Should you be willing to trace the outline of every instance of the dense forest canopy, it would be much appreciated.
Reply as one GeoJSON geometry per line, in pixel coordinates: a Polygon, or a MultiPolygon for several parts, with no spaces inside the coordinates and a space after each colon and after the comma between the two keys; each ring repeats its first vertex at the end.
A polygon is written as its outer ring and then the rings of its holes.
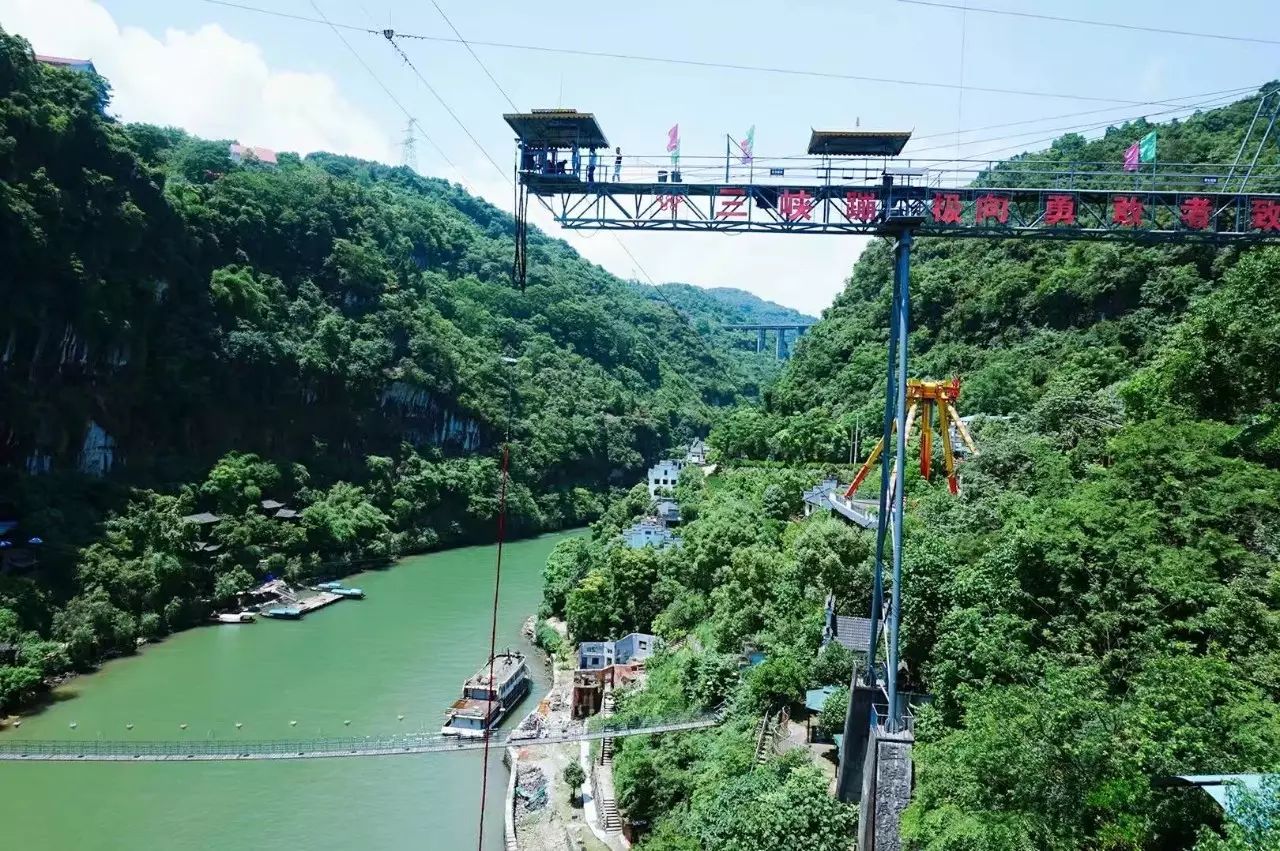
{"type": "MultiPolygon", "coordinates": [[[[933,698],[915,712],[916,797],[903,822],[905,847],[914,851],[1141,851],[1280,849],[1280,809],[1275,781],[1233,821],[1201,790],[1165,788],[1153,781],[1174,775],[1280,771],[1280,249],[920,239],[912,256],[911,377],[963,379],[960,413],[974,414],[979,454],[962,463],[960,495],[908,468],[903,567],[902,683],[933,698]]],[[[849,428],[859,421],[875,436],[883,413],[891,244],[870,245],[837,300],[802,343],[763,403],[718,415],[709,440],[723,466],[713,478],[683,474],[677,494],[688,518],[682,549],[637,554],[613,542],[628,505],[619,503],[598,522],[595,541],[564,544],[548,563],[546,608],[584,638],[652,627],[675,648],[655,660],[648,689],[623,697],[623,712],[694,708],[730,698],[734,719],[720,731],[626,741],[616,758],[620,801],[631,816],[649,822],[645,849],[848,848],[847,824],[802,760],[790,755],[752,768],[750,731],[766,706],[801,706],[806,688],[848,683],[848,662],[819,651],[822,599],[831,592],[846,615],[869,612],[871,536],[825,518],[801,519],[800,492],[830,474],[849,482],[849,428]],[[763,651],[765,663],[739,671],[739,655],[747,646],[763,651]],[[776,836],[758,821],[769,812],[789,830],[776,836]],[[636,606],[633,589],[655,588],[636,606]],[[769,809],[786,800],[790,819],[769,809]]],[[[1257,105],[1257,97],[1157,128],[1161,145],[1171,159],[1231,161],[1257,105]]],[[[1017,159],[1114,161],[1153,125],[1136,121],[1090,142],[1073,136],[1017,159]]],[[[822,716],[847,706],[847,692],[836,691],[822,716]]],[[[1280,161],[1273,142],[1259,161],[1280,161]]]]}
{"type": "MultiPolygon", "coordinates": [[[[1156,361],[1196,370],[1140,387],[1146,411],[1167,403],[1190,406],[1192,413],[1249,426],[1241,438],[1258,457],[1276,458],[1280,410],[1274,407],[1280,364],[1267,323],[1232,328],[1224,311],[1234,312],[1254,297],[1260,317],[1275,301],[1266,275],[1256,284],[1226,277],[1248,250],[1197,245],[1142,246],[1108,243],[922,238],[914,243],[911,292],[911,353],[915,377],[962,377],[961,414],[1029,412],[1036,404],[1060,405],[1063,396],[1113,395],[1118,383],[1156,361]]],[[[803,338],[764,407],[728,421],[715,443],[728,454],[785,459],[840,459],[847,451],[849,429],[858,421],[875,426],[881,421],[884,381],[883,354],[887,339],[891,245],[884,239],[870,245],[822,322],[803,338]]],[[[1044,151],[1019,155],[1011,163],[1121,162],[1125,147],[1154,128],[1162,161],[1231,163],[1262,95],[1278,86],[1269,83],[1257,96],[1157,126],[1141,120],[1111,128],[1098,140],[1069,133],[1044,151]]],[[[1280,148],[1273,139],[1261,151],[1258,164],[1273,167],[1280,162],[1280,148]]],[[[983,179],[1000,183],[999,166],[983,179]]]]}
{"type": "Polygon", "coordinates": [[[600,514],[609,488],[635,480],[658,455],[709,428],[712,408],[758,394],[768,358],[729,350],[727,342],[700,336],[687,315],[581,258],[562,241],[531,231],[527,291],[510,286],[513,219],[457,186],[412,172],[331,154],[279,154],[277,163],[230,159],[230,140],[203,140],[173,128],[123,124],[109,116],[110,88],[103,78],[37,63],[26,40],[0,32],[0,403],[0,526],[8,537],[0,583],[0,644],[19,648],[0,660],[0,705],[29,695],[47,677],[194,623],[268,573],[299,578],[340,571],[352,563],[492,536],[498,486],[497,446],[509,431],[512,442],[511,528],[519,534],[584,522],[600,514]],[[288,504],[299,516],[289,523],[263,514],[262,499],[288,504]],[[196,512],[214,512],[222,521],[206,530],[181,519],[196,512]]]}
{"type": "MultiPolygon", "coordinates": [[[[640,287],[640,292],[652,300],[661,300],[672,305],[689,319],[700,335],[727,349],[745,378],[744,394],[757,401],[781,373],[782,362],[771,355],[777,351],[777,332],[765,331],[764,357],[757,357],[758,335],[756,331],[734,330],[725,326],[740,324],[813,324],[815,319],[794,309],[764,300],[750,293],[734,288],[702,288],[687,284],[674,283],[653,287],[640,287]]],[[[796,340],[796,332],[787,332],[788,350],[796,340]]]]}

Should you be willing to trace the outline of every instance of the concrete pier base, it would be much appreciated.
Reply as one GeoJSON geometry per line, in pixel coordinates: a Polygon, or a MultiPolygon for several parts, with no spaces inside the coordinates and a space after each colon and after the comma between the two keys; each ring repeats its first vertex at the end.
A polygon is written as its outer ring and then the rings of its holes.
{"type": "Polygon", "coordinates": [[[900,823],[902,813],[910,802],[913,780],[912,754],[914,737],[910,731],[892,733],[873,728],[867,749],[862,778],[863,782],[860,811],[858,851],[901,851],[900,823]]]}

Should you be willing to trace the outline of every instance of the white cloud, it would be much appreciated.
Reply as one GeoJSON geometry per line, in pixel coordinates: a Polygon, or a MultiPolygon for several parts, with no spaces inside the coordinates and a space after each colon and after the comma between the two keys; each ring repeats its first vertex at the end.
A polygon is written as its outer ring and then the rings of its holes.
{"type": "Polygon", "coordinates": [[[303,153],[326,150],[388,162],[394,147],[382,127],[343,96],[329,75],[270,68],[258,45],[235,38],[214,23],[189,31],[168,28],[160,38],[138,27],[120,26],[101,4],[87,0],[0,0],[0,19],[7,31],[25,36],[39,53],[91,59],[113,87],[112,112],[125,120],[177,126],[203,137],[236,139],[244,143],[303,153]]]}
{"type": "MultiPolygon", "coordinates": [[[[91,59],[113,87],[111,111],[125,120],[177,126],[206,138],[233,138],[243,143],[302,153],[325,150],[386,162],[396,161],[394,140],[367,114],[345,98],[330,75],[271,68],[258,44],[234,38],[217,24],[206,24],[193,31],[169,28],[159,37],[136,26],[120,26],[105,7],[94,0],[0,0],[0,20],[7,31],[25,36],[37,52],[91,59]]],[[[867,240],[863,238],[651,233],[620,233],[619,238],[656,282],[679,281],[701,286],[732,286],[816,315],[833,300],[867,240]]],[[[611,233],[564,231],[537,202],[530,202],[531,221],[550,234],[564,238],[583,255],[621,277],[645,278],[611,233]]],[[[512,192],[485,161],[478,158],[463,167],[470,180],[450,168],[438,174],[458,181],[506,211],[512,208],[512,192]]]]}

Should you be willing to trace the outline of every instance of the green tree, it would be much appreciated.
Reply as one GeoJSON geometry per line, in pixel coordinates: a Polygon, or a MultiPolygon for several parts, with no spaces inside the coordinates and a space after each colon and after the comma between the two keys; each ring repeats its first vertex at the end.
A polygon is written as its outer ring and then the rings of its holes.
{"type": "Polygon", "coordinates": [[[244,567],[236,566],[229,571],[219,575],[215,581],[214,590],[214,596],[216,600],[224,604],[232,601],[239,595],[251,589],[255,583],[254,577],[244,567]]]}
{"type": "Polygon", "coordinates": [[[571,802],[579,802],[582,785],[586,780],[586,773],[577,761],[570,761],[566,767],[563,774],[563,780],[569,789],[571,802]]]}
{"type": "Polygon", "coordinates": [[[762,509],[766,516],[775,520],[787,520],[791,515],[798,500],[790,498],[782,486],[775,484],[767,486],[762,496],[762,509]]]}
{"type": "Polygon", "coordinates": [[[829,695],[824,702],[817,723],[817,733],[825,740],[830,740],[834,735],[843,733],[850,697],[849,686],[842,685],[829,695]]]}
{"type": "Polygon", "coordinates": [[[609,640],[615,631],[616,622],[612,606],[613,601],[609,578],[601,570],[591,570],[568,596],[565,607],[567,623],[570,633],[576,641],[609,640]]]}
{"type": "Polygon", "coordinates": [[[0,665],[0,707],[16,706],[22,702],[30,699],[42,685],[42,679],[40,671],[34,667],[20,666],[0,665]]]}
{"type": "Polygon", "coordinates": [[[543,573],[543,610],[549,616],[564,617],[567,596],[587,574],[594,556],[590,543],[583,538],[575,537],[557,543],[547,560],[543,573]]]}
{"type": "Polygon", "coordinates": [[[133,653],[138,632],[135,620],[112,604],[106,591],[99,588],[74,598],[62,609],[55,613],[52,628],[53,636],[66,644],[67,654],[74,665],[82,669],[87,668],[102,656],[133,653]]]}

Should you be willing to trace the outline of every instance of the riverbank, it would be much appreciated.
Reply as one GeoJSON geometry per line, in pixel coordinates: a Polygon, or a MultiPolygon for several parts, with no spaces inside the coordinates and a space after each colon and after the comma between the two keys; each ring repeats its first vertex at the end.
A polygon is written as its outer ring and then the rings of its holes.
{"type": "MultiPolygon", "coordinates": [[[[61,689],[63,698],[22,724],[23,739],[275,739],[322,736],[365,736],[438,731],[445,711],[488,652],[494,546],[461,548],[405,559],[395,569],[366,572],[353,582],[369,593],[365,602],[330,607],[302,622],[267,622],[244,628],[189,630],[146,648],[140,655],[113,660],[61,689]]],[[[418,847],[426,836],[432,848],[475,848],[482,763],[475,752],[284,762],[177,764],[0,764],[0,788],[5,788],[6,838],[15,847],[48,849],[307,847],[321,849],[418,847]]],[[[505,545],[497,643],[534,652],[521,637],[521,619],[540,604],[542,568],[554,544],[575,533],[558,533],[505,545]]],[[[484,851],[501,851],[503,834],[501,749],[491,754],[484,851]]],[[[530,665],[535,687],[511,725],[541,698],[551,683],[543,664],[530,665]]]]}
{"type": "MultiPolygon", "coordinates": [[[[517,742],[507,749],[507,761],[512,774],[505,806],[509,815],[508,851],[562,851],[567,848],[589,851],[624,851],[622,836],[605,834],[598,824],[591,791],[595,786],[591,779],[594,765],[582,755],[589,750],[587,742],[570,742],[556,745],[520,746],[517,742]],[[576,793],[564,782],[564,772],[570,763],[580,763],[588,779],[576,793]]],[[[570,661],[546,655],[552,666],[552,681],[546,695],[521,723],[521,728],[554,734],[585,727],[585,722],[571,717],[573,666],[570,661]]]]}
{"type": "MultiPolygon", "coordinates": [[[[66,671],[45,679],[43,688],[27,701],[11,708],[0,718],[0,734],[22,728],[24,720],[37,716],[51,706],[69,699],[68,692],[73,698],[76,683],[86,677],[93,677],[105,667],[121,660],[144,656],[148,649],[160,646],[190,632],[205,629],[232,629],[257,628],[259,624],[225,625],[203,618],[186,627],[153,639],[139,639],[130,653],[119,653],[104,657],[91,669],[66,671]]],[[[459,544],[406,555],[372,564],[367,560],[349,562],[350,571],[328,569],[326,577],[344,580],[394,570],[407,561],[464,550],[491,549],[493,544],[459,544]]],[[[557,539],[585,533],[585,526],[571,529],[532,534],[510,540],[507,545],[553,537],[557,539]]],[[[537,610],[535,604],[529,611],[537,610]]]]}

